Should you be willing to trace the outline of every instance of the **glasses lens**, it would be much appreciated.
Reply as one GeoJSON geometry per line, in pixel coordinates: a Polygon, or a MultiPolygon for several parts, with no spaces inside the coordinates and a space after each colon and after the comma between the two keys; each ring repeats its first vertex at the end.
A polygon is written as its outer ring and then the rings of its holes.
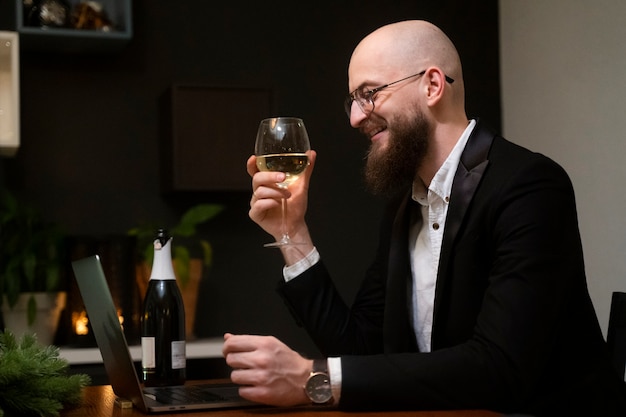
{"type": "Polygon", "coordinates": [[[349,118],[351,115],[352,104],[355,100],[360,109],[365,115],[369,115],[373,110],[373,102],[369,91],[356,90],[352,94],[348,95],[346,99],[344,104],[346,112],[349,118]]]}

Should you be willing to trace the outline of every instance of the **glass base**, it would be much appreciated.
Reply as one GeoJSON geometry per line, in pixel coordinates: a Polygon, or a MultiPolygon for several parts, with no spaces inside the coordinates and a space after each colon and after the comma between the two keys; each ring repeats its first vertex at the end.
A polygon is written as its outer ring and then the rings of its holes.
{"type": "Polygon", "coordinates": [[[263,245],[265,247],[271,247],[278,248],[286,246],[301,245],[305,244],[303,243],[305,242],[295,242],[290,239],[288,235],[283,235],[281,239],[275,242],[268,243],[263,245]]]}

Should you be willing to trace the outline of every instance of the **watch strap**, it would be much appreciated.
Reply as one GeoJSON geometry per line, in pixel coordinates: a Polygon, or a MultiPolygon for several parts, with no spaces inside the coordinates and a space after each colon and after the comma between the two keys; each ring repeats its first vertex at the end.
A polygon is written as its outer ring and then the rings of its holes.
{"type": "Polygon", "coordinates": [[[328,367],[327,360],[325,359],[314,359],[313,362],[312,369],[312,373],[322,372],[323,373],[328,374],[328,367]]]}

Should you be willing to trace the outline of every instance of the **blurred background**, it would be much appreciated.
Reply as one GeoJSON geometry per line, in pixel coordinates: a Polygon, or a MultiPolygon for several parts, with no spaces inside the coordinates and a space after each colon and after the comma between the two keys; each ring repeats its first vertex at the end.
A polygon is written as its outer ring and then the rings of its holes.
{"type": "MultiPolygon", "coordinates": [[[[250,190],[244,162],[253,151],[259,102],[268,103],[265,117],[283,115],[303,117],[318,158],[311,190],[308,218],[313,237],[346,300],[350,303],[376,248],[378,221],[384,201],[365,192],[360,174],[367,141],[350,127],[342,106],[347,89],[347,67],[352,50],[361,38],[381,25],[404,19],[427,19],[440,26],[457,45],[464,64],[468,115],[477,116],[497,130],[501,129],[498,4],[497,0],[397,1],[385,3],[342,0],[250,2],[245,5],[230,2],[139,0],[132,1],[132,39],[115,51],[101,49],[95,41],[80,52],[64,51],[62,46],[22,42],[20,55],[21,145],[15,157],[0,158],[0,185],[40,209],[47,220],[57,223],[71,239],[117,242],[131,229],[149,221],[170,228],[188,208],[201,203],[223,204],[223,211],[201,227],[200,234],[213,245],[213,265],[202,274],[194,334],[198,337],[219,336],[227,332],[275,335],[303,353],[314,354],[315,349],[305,332],[296,325],[274,289],[281,276],[282,261],[279,252],[261,247],[270,238],[247,218],[250,190]],[[179,105],[173,97],[180,86],[206,92],[194,101],[179,105]],[[190,166],[198,181],[174,185],[173,172],[190,166]],[[199,151],[171,157],[178,141],[190,138],[199,151]],[[174,114],[190,116],[184,130],[175,140],[172,127],[174,114]],[[235,98],[215,96],[214,90],[262,92],[262,97],[242,95],[235,98]],[[235,120],[233,130],[224,128],[224,120],[235,120]],[[211,123],[222,126],[213,133],[211,123]],[[236,136],[223,138],[234,130],[236,136]]],[[[0,0],[0,30],[14,30],[14,1],[0,0]]],[[[68,286],[73,278],[68,272],[68,286]]]]}

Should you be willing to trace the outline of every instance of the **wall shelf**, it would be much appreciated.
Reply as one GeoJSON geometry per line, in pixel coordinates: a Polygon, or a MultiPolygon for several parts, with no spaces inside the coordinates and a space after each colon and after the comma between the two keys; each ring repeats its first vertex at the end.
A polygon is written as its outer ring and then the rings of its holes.
{"type": "MultiPolygon", "coordinates": [[[[115,29],[110,31],[90,30],[63,28],[31,26],[27,25],[24,13],[23,0],[15,0],[16,29],[20,36],[22,50],[31,50],[43,52],[64,53],[97,54],[115,52],[123,49],[132,38],[132,0],[100,0],[103,10],[112,22],[115,29]]],[[[82,0],[69,0],[70,7],[75,7],[82,0]]]]}
{"type": "Polygon", "coordinates": [[[0,31],[0,91],[3,91],[0,95],[0,156],[14,156],[20,144],[20,119],[19,60],[19,38],[17,32],[5,31],[0,31]]]}

